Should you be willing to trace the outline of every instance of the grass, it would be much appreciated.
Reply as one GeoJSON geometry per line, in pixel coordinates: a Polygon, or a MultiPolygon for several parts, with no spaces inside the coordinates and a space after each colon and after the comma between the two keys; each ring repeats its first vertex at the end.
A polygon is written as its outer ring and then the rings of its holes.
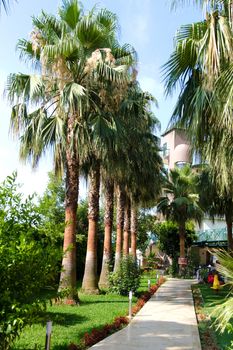
{"type": "Polygon", "coordinates": [[[138,288],[138,292],[143,292],[148,290],[148,280],[150,280],[150,282],[151,286],[155,284],[156,284],[156,278],[150,277],[150,275],[142,275],[140,283],[140,287],[138,288]]]}
{"type": "MultiPolygon", "coordinates": [[[[203,304],[200,312],[205,315],[209,315],[210,316],[216,306],[219,305],[224,302],[229,293],[229,289],[226,287],[221,288],[219,292],[217,294],[212,288],[211,290],[210,285],[204,285],[198,285],[199,290],[200,289],[202,296],[203,300],[203,304]]],[[[220,333],[220,332],[211,327],[214,334],[214,337],[219,349],[223,350],[232,349],[231,346],[231,342],[233,342],[233,334],[226,331],[224,333],[220,333]]],[[[203,336],[204,332],[205,334],[206,328],[209,329],[209,324],[204,321],[199,323],[199,329],[203,336]]],[[[214,319],[212,316],[210,323],[211,324],[213,324],[214,319]]],[[[232,321],[232,326],[233,324],[233,319],[232,321]]],[[[205,337],[201,338],[205,339],[205,337]]],[[[202,348],[205,349],[205,347],[202,348]]]]}
{"type": "MultiPolygon", "coordinates": [[[[87,295],[79,293],[81,304],[81,306],[53,305],[48,307],[48,316],[53,322],[51,346],[51,350],[66,350],[68,345],[72,343],[78,344],[82,338],[84,334],[94,328],[100,328],[108,323],[112,323],[115,317],[120,316],[124,316],[128,314],[128,296],[111,295],[107,294],[103,295],[87,295]]],[[[46,329],[45,325],[39,323],[26,328],[19,339],[15,344],[12,350],[40,350],[44,349],[45,343],[45,337],[46,329]]],[[[146,291],[148,288],[148,281],[149,277],[144,275],[141,279],[141,283],[138,292],[146,291]]],[[[136,303],[137,299],[134,295],[133,300],[133,305],[136,303]]],[[[155,284],[156,280],[151,278],[151,284],[155,284]]]]}

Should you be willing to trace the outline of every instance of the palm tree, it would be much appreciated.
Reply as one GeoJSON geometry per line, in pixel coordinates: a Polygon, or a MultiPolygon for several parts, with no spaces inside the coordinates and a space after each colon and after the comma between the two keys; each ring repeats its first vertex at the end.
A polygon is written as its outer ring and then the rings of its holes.
{"type": "Polygon", "coordinates": [[[20,40],[18,45],[21,57],[31,61],[40,74],[36,75],[13,74],[9,77],[7,89],[10,100],[14,105],[12,109],[12,128],[21,138],[21,157],[30,159],[35,166],[43,153],[49,148],[53,149],[55,168],[66,173],[66,226],[64,236],[64,246],[63,271],[61,275],[60,288],[68,288],[72,290],[76,288],[76,266],[75,257],[76,241],[75,234],[78,191],[79,165],[82,154],[82,145],[87,145],[89,141],[88,131],[97,129],[101,118],[98,107],[101,97],[99,93],[99,82],[112,81],[121,83],[126,81],[125,68],[121,63],[127,64],[131,55],[131,48],[125,46],[122,50],[115,39],[116,21],[115,16],[107,10],[93,11],[84,16],[82,9],[77,0],[65,1],[59,11],[59,18],[44,13],[38,18],[33,18],[34,29],[30,41],[20,40]],[[113,41],[115,58],[108,47],[113,41]]]}
{"type": "Polygon", "coordinates": [[[85,267],[83,279],[82,284],[82,288],[85,293],[92,293],[90,294],[98,293],[97,265],[97,228],[99,216],[99,204],[100,182],[100,166],[99,162],[94,160],[90,170],[88,178],[89,180],[88,203],[88,232],[87,249],[85,267]]]}
{"type": "Polygon", "coordinates": [[[131,203],[129,195],[126,194],[126,197],[124,209],[124,217],[123,236],[123,255],[126,256],[129,254],[129,247],[130,231],[130,227],[131,209],[131,203]]]}
{"type": "Polygon", "coordinates": [[[107,289],[109,285],[109,277],[110,267],[112,248],[112,234],[113,220],[114,198],[114,181],[110,177],[105,179],[104,183],[104,187],[105,195],[104,193],[105,200],[104,223],[104,243],[103,252],[102,267],[99,282],[99,288],[107,289]]]}
{"type": "Polygon", "coordinates": [[[122,230],[124,235],[123,240],[123,254],[128,256],[129,250],[129,242],[131,237],[131,250],[133,247],[133,255],[136,255],[136,237],[137,217],[138,209],[142,203],[145,204],[149,199],[154,199],[160,190],[160,185],[159,180],[162,166],[162,162],[159,153],[158,140],[153,134],[156,130],[159,124],[157,120],[151,111],[151,103],[156,101],[151,95],[141,90],[136,82],[129,89],[125,99],[122,104],[121,109],[125,124],[122,145],[120,149],[119,158],[122,162],[118,162],[118,172],[115,171],[116,177],[116,182],[118,183],[117,204],[117,231],[116,250],[114,272],[117,268],[121,257],[122,241],[122,230]]]}
{"type": "Polygon", "coordinates": [[[216,169],[216,173],[223,173],[219,182],[220,186],[227,186],[230,179],[228,175],[231,171],[232,167],[232,153],[231,149],[232,141],[232,125],[231,120],[232,98],[232,83],[233,79],[232,72],[232,58],[233,52],[232,29],[232,2],[229,0],[206,0],[194,1],[206,6],[206,18],[199,22],[182,26],[177,33],[175,40],[175,48],[170,58],[164,66],[164,70],[167,94],[171,94],[179,83],[181,88],[178,100],[172,116],[171,123],[185,128],[188,132],[194,149],[198,151],[202,156],[203,160],[209,163],[216,169]]]}
{"type": "Polygon", "coordinates": [[[124,217],[125,197],[125,192],[124,187],[122,184],[118,183],[116,190],[117,203],[116,206],[116,244],[115,257],[114,268],[114,272],[116,272],[120,265],[120,263],[122,255],[122,249],[123,235],[124,217]]]}
{"type": "MultiPolygon", "coordinates": [[[[165,181],[165,184],[163,189],[164,195],[159,200],[157,206],[157,210],[163,213],[167,219],[171,219],[177,223],[179,228],[180,246],[180,258],[183,259],[186,257],[185,250],[185,225],[188,220],[194,220],[200,223],[203,215],[202,209],[200,207],[198,201],[199,200],[196,187],[197,185],[197,177],[192,171],[191,167],[187,165],[181,169],[177,168],[170,171],[168,177],[165,181]]],[[[183,268],[182,263],[180,259],[180,271],[181,273],[183,268]]]]}
{"type": "Polygon", "coordinates": [[[131,235],[130,234],[131,240],[131,252],[132,256],[136,259],[137,241],[137,227],[138,213],[138,209],[136,205],[134,204],[133,203],[131,210],[131,221],[130,225],[131,235]]]}

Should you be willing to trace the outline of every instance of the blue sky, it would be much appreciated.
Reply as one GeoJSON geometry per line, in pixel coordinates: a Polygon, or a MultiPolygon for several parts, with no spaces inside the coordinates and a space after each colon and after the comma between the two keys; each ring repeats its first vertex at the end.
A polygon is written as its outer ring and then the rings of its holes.
{"type": "MultiPolygon", "coordinates": [[[[139,73],[138,78],[143,89],[147,90],[157,98],[160,107],[155,112],[161,123],[161,131],[164,131],[168,123],[176,97],[164,99],[163,86],[161,72],[161,66],[166,62],[173,48],[173,38],[177,29],[183,24],[192,22],[201,18],[202,14],[200,9],[197,9],[192,6],[179,9],[172,13],[169,6],[170,0],[87,0],[82,2],[86,10],[97,4],[98,7],[105,7],[117,14],[121,28],[120,39],[121,43],[129,43],[134,46],[138,53],[139,59],[139,63],[138,67],[139,73]]],[[[31,23],[31,16],[39,14],[42,9],[48,12],[55,14],[60,1],[54,0],[18,0],[8,16],[2,11],[0,19],[0,41],[1,45],[0,56],[0,94],[2,95],[7,75],[14,72],[25,72],[29,69],[22,61],[21,63],[15,50],[16,43],[19,38],[28,38],[30,32],[32,28],[31,23]]],[[[46,185],[47,179],[47,172],[52,169],[51,160],[49,156],[42,160],[39,166],[35,171],[31,171],[30,165],[23,165],[18,163],[18,147],[17,140],[13,140],[8,134],[10,113],[10,109],[5,100],[1,97],[0,102],[0,182],[14,170],[18,170],[18,181],[23,184],[22,190],[26,194],[34,192],[42,193],[46,185]]]]}

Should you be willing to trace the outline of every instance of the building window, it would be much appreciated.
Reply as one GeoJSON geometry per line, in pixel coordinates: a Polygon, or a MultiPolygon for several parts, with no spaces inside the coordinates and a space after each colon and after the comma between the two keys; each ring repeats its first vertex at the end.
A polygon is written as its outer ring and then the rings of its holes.
{"type": "Polygon", "coordinates": [[[182,168],[186,165],[190,163],[187,163],[189,162],[179,161],[175,163],[176,166],[181,169],[182,168]]]}
{"type": "Polygon", "coordinates": [[[167,144],[168,143],[164,143],[162,147],[162,154],[163,158],[165,158],[169,156],[169,150],[167,144]]]}

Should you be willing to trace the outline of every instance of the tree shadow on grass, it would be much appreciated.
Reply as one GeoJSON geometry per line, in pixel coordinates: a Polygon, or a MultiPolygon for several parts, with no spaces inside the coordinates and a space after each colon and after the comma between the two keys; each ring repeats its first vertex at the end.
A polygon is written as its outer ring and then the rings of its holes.
{"type": "Polygon", "coordinates": [[[120,300],[94,300],[92,301],[81,301],[80,304],[82,306],[92,304],[99,304],[103,303],[103,304],[107,303],[112,304],[117,304],[121,303],[123,304],[127,304],[130,302],[127,300],[122,300],[124,301],[120,300]]]}
{"type": "Polygon", "coordinates": [[[85,321],[89,320],[89,318],[85,316],[79,315],[75,313],[61,312],[46,312],[45,314],[41,315],[40,319],[36,322],[35,323],[44,325],[45,326],[47,321],[52,321],[53,325],[58,325],[62,326],[67,327],[77,324],[79,324],[85,321]]]}
{"type": "Polygon", "coordinates": [[[79,315],[75,313],[71,313],[55,312],[49,312],[46,314],[46,318],[50,320],[55,324],[62,325],[60,326],[68,327],[72,325],[78,324],[88,320],[89,318],[85,316],[79,315]]]}

